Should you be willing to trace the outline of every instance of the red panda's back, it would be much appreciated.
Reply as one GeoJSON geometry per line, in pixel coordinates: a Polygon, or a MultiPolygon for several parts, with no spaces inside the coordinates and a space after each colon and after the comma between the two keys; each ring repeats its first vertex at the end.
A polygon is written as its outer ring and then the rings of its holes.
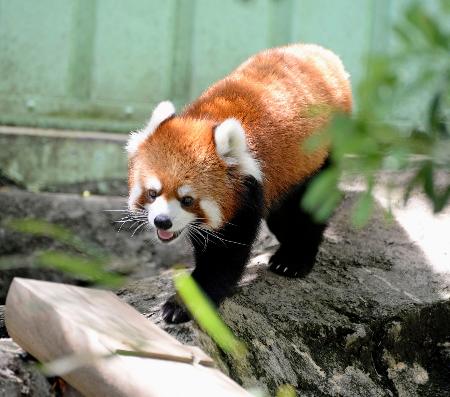
{"type": "Polygon", "coordinates": [[[328,121],[327,110],[334,109],[345,112],[350,112],[352,103],[350,82],[339,58],[331,52],[315,45],[303,45],[299,44],[265,51],[250,58],[227,77],[212,86],[196,101],[186,109],[185,115],[192,117],[205,117],[220,121],[232,116],[240,120],[246,132],[248,145],[259,161],[264,175],[264,186],[266,205],[269,206],[287,190],[319,168],[327,155],[327,149],[323,148],[313,153],[305,153],[301,148],[302,141],[320,128],[328,121]]]}

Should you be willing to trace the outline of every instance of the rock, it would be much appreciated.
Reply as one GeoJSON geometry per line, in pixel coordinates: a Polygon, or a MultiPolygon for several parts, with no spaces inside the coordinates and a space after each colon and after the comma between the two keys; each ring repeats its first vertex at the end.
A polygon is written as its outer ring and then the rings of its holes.
{"type": "Polygon", "coordinates": [[[8,338],[2,338],[0,341],[0,397],[24,397],[28,396],[33,397],[53,397],[57,396],[72,397],[81,397],[80,393],[67,384],[60,378],[56,377],[50,378],[46,378],[39,370],[36,366],[36,361],[22,349],[15,342],[8,338]]]}
{"type": "Polygon", "coordinates": [[[127,139],[127,135],[81,131],[27,128],[23,127],[0,126],[0,146],[2,150],[0,154],[0,166],[5,176],[33,191],[44,191],[48,188],[56,188],[65,189],[66,185],[70,190],[86,183],[95,188],[96,182],[98,188],[103,191],[115,191],[114,186],[110,185],[109,181],[118,180],[126,181],[127,173],[127,156],[124,149],[127,139]]]}
{"type": "Polygon", "coordinates": [[[328,228],[315,267],[305,279],[286,279],[267,271],[266,263],[273,248],[267,249],[257,246],[258,254],[248,267],[237,294],[225,301],[220,308],[221,315],[230,328],[248,346],[249,354],[245,360],[237,361],[219,350],[211,340],[191,322],[176,326],[163,324],[160,315],[160,306],[173,292],[170,273],[131,282],[117,294],[183,342],[198,345],[214,358],[220,368],[246,387],[260,386],[273,394],[281,384],[292,384],[301,396],[439,396],[450,395],[450,380],[448,373],[450,358],[450,303],[449,298],[450,274],[436,272],[419,247],[396,221],[387,222],[382,207],[376,208],[375,216],[364,229],[354,230],[347,221],[355,198],[350,195],[333,218],[328,228]]]}
{"type": "Polygon", "coordinates": [[[128,187],[126,177],[121,179],[109,179],[62,184],[52,184],[46,185],[43,189],[45,192],[64,193],[83,194],[83,192],[88,192],[93,195],[123,196],[124,197],[128,195],[128,187]]]}
{"type": "Polygon", "coordinates": [[[6,329],[5,320],[5,307],[4,305],[0,305],[0,338],[7,338],[9,337],[8,333],[6,329]]]}
{"type": "Polygon", "coordinates": [[[47,380],[32,364],[26,353],[10,339],[0,339],[0,397],[26,397],[24,396],[40,397],[53,396],[50,383],[47,380]]]}
{"type": "Polygon", "coordinates": [[[20,188],[24,188],[24,186],[19,183],[6,175],[5,174],[1,168],[0,169],[0,187],[5,186],[11,186],[20,188]]]}
{"type": "MultiPolygon", "coordinates": [[[[221,305],[220,312],[224,320],[238,337],[246,344],[249,352],[245,359],[237,361],[219,349],[210,338],[192,322],[176,326],[164,324],[160,316],[160,306],[173,292],[170,270],[155,276],[157,267],[190,260],[189,252],[181,246],[167,247],[148,244],[144,234],[131,239],[115,232],[109,224],[115,215],[103,212],[104,208],[119,208],[125,203],[122,198],[95,197],[83,198],[74,195],[36,194],[10,190],[0,192],[0,205],[6,217],[37,216],[68,227],[83,238],[109,251],[119,267],[137,266],[133,279],[117,292],[119,296],[183,342],[198,345],[215,359],[219,368],[246,387],[258,387],[273,395],[281,384],[292,384],[300,396],[450,396],[450,381],[448,375],[450,364],[450,272],[445,260],[449,247],[433,245],[431,251],[421,243],[431,241],[435,244],[449,236],[447,212],[435,223],[426,223],[422,207],[409,216],[403,211],[397,221],[386,222],[385,211],[378,206],[370,223],[364,229],[354,230],[348,221],[355,198],[350,194],[331,220],[315,266],[305,279],[287,279],[268,272],[266,264],[270,255],[276,248],[276,242],[264,228],[254,250],[254,254],[236,294],[221,305]]],[[[0,229],[0,252],[19,267],[36,249],[59,248],[54,242],[0,229]]],[[[28,375],[19,371],[18,379],[24,382],[28,375]]]]}
{"type": "Polygon", "coordinates": [[[38,218],[67,228],[84,241],[104,252],[109,258],[110,268],[137,278],[155,274],[158,267],[172,266],[177,260],[191,261],[191,254],[181,243],[170,250],[152,244],[147,233],[143,233],[144,229],[132,236],[133,230],[127,230],[128,224],[118,233],[119,226],[112,221],[120,219],[123,213],[106,211],[126,208],[126,198],[97,196],[83,197],[71,194],[34,193],[12,188],[2,188],[0,192],[1,221],[0,226],[0,303],[3,303],[10,282],[14,276],[29,277],[54,281],[79,283],[83,281],[76,277],[40,267],[36,263],[36,253],[42,250],[55,249],[67,251],[68,247],[51,239],[14,232],[6,226],[9,220],[23,218],[38,218]]]}

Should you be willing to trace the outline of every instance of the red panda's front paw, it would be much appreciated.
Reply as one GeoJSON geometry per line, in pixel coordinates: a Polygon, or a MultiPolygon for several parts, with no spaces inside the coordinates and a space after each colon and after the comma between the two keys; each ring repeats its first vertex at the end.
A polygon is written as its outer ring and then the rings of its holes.
{"type": "Polygon", "coordinates": [[[162,317],[166,323],[173,324],[177,324],[186,322],[190,320],[190,316],[184,307],[179,303],[177,301],[176,297],[172,296],[163,304],[162,309],[162,317]]]}

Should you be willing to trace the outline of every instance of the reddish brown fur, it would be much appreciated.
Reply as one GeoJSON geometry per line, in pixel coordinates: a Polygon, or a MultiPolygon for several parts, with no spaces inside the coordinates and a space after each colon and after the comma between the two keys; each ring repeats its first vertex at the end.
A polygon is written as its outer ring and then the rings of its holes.
{"type": "Polygon", "coordinates": [[[160,178],[167,195],[173,195],[179,186],[186,183],[192,185],[201,198],[210,197],[221,206],[225,220],[231,219],[236,206],[236,187],[227,174],[227,166],[216,153],[213,138],[213,127],[230,116],[240,120],[246,132],[247,142],[251,152],[261,165],[266,208],[270,206],[290,188],[319,169],[327,155],[327,148],[322,148],[312,153],[301,151],[301,143],[328,122],[328,115],[312,116],[314,106],[323,106],[350,113],[352,102],[350,83],[339,59],[329,51],[314,45],[293,45],[287,47],[272,49],[255,55],[222,80],[213,85],[179,115],[164,122],[140,148],[136,156],[130,163],[130,183],[132,185],[137,166],[141,171],[140,175],[148,176],[154,173],[160,178]]]}

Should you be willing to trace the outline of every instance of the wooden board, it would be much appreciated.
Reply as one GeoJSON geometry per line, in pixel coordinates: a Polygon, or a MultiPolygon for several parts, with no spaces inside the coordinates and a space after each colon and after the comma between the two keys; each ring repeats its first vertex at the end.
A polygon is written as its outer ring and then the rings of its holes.
{"type": "Polygon", "coordinates": [[[5,311],[5,321],[10,336],[23,348],[43,363],[71,356],[79,357],[84,365],[61,376],[85,396],[134,396],[168,396],[251,396],[244,389],[213,367],[213,360],[198,348],[184,345],[152,323],[133,308],[122,301],[111,292],[15,277],[8,293],[5,311]]]}

